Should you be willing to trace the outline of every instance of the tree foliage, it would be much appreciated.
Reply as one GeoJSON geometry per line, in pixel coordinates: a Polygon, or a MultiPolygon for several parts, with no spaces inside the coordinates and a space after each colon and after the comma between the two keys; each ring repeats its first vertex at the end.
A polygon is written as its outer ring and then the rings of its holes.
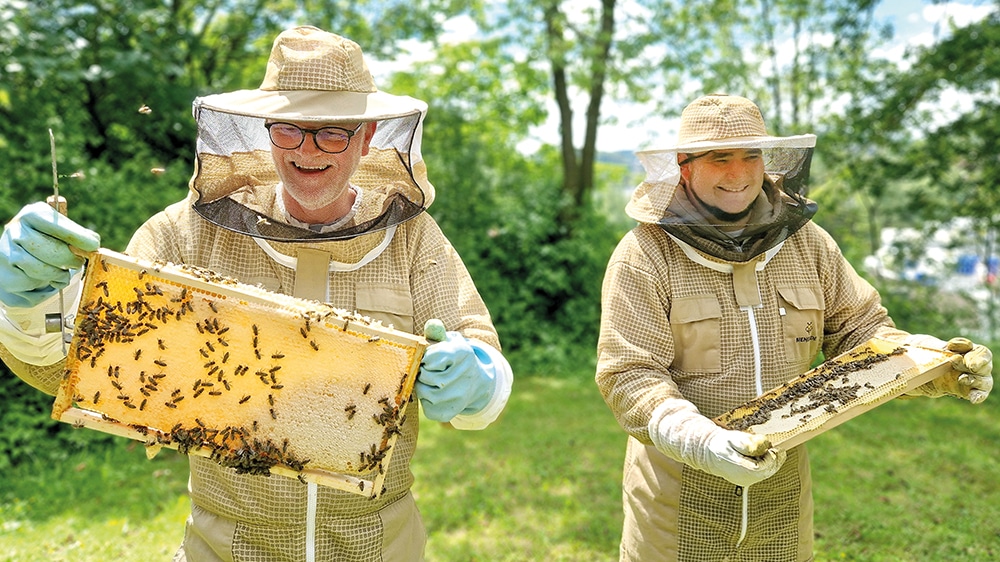
{"type": "MultiPolygon", "coordinates": [[[[36,200],[51,190],[48,129],[53,129],[57,139],[60,171],[75,171],[100,161],[113,170],[122,170],[134,162],[138,168],[191,166],[195,128],[189,107],[197,95],[258,86],[275,32],[295,22],[313,22],[371,42],[373,51],[386,50],[400,38],[433,36],[439,29],[439,15],[453,9],[448,2],[423,1],[418,3],[386,2],[348,2],[237,0],[186,1],[134,0],[128,2],[63,0],[43,0],[36,2],[9,2],[9,8],[0,8],[0,27],[6,39],[0,46],[0,144],[7,157],[0,164],[0,176],[7,180],[0,190],[0,212],[9,217],[26,200],[36,200]],[[137,111],[147,106],[152,112],[137,111]]],[[[119,212],[103,212],[93,218],[94,224],[104,226],[106,217],[121,216],[119,212]]],[[[106,196],[105,206],[118,202],[106,196]]]]}
{"type": "Polygon", "coordinates": [[[422,150],[438,195],[430,210],[463,258],[494,317],[506,351],[520,352],[518,366],[551,371],[558,363],[554,355],[584,352],[596,346],[596,329],[599,322],[600,283],[607,258],[621,234],[604,216],[588,211],[588,227],[568,234],[559,217],[574,204],[561,189],[558,152],[551,148],[529,156],[516,149],[529,125],[544,120],[544,109],[538,98],[522,90],[522,85],[545,78],[527,62],[504,51],[500,41],[486,40],[442,47],[435,59],[414,64],[410,71],[395,74],[389,88],[431,101],[422,150]],[[496,80],[498,76],[519,77],[515,80],[496,80]]]}
{"type": "MultiPolygon", "coordinates": [[[[598,126],[624,117],[608,110],[609,100],[641,103],[657,116],[674,116],[694,96],[720,91],[744,95],[759,102],[773,134],[819,133],[812,195],[822,203],[818,221],[832,232],[855,263],[878,248],[881,225],[964,216],[976,218],[985,256],[1000,215],[997,102],[1000,35],[997,11],[977,24],[951,30],[941,43],[911,52],[903,68],[872,55],[892,34],[875,16],[876,0],[773,0],[684,2],[680,0],[459,2],[452,0],[128,0],[0,0],[0,217],[11,217],[23,204],[44,198],[53,189],[48,129],[55,133],[61,191],[69,199],[71,216],[102,234],[105,247],[122,249],[134,229],[153,212],[185,196],[196,135],[190,102],[198,95],[258,86],[274,33],[290,25],[311,23],[357,40],[371,59],[409,61],[380,88],[429,101],[423,151],[438,197],[431,211],[462,255],[493,314],[506,349],[525,352],[527,370],[590,356],[599,322],[600,285],[607,256],[630,222],[624,215],[622,183],[634,185],[627,168],[602,163],[596,150],[598,126]],[[558,142],[530,154],[519,150],[532,128],[545,125],[551,106],[559,117],[558,142]],[[445,40],[444,24],[457,15],[477,23],[477,34],[459,44],[445,40]],[[943,121],[934,109],[955,92],[968,94],[972,102],[943,121]]],[[[917,288],[886,287],[887,298],[899,303],[932,301],[917,288]]],[[[927,318],[928,310],[900,306],[901,313],[927,318]]]]}

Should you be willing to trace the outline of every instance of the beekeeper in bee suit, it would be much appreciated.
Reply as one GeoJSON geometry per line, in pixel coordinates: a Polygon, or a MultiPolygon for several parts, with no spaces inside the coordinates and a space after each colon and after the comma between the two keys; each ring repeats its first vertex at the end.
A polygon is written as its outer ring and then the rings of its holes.
{"type": "Polygon", "coordinates": [[[810,220],[817,207],[802,195],[815,136],[770,137],[758,107],[747,98],[713,94],[695,100],[682,112],[676,146],[638,153],[647,173],[625,209],[639,224],[623,238],[609,262],[604,280],[596,381],[608,405],[629,436],[623,474],[624,525],[619,555],[623,561],[811,561],[813,544],[811,484],[805,445],[782,451],[748,433],[721,429],[711,419],[805,372],[821,350],[830,358],[876,336],[959,351],[954,371],[915,390],[914,395],[955,395],[979,404],[992,389],[990,350],[960,338],[947,342],[896,330],[875,289],[857,275],[828,234],[810,220]]]}
{"type": "MultiPolygon", "coordinates": [[[[193,104],[198,127],[196,168],[188,197],[154,216],[136,232],[126,251],[134,257],[192,265],[274,291],[327,302],[409,332],[420,332],[428,320],[438,319],[450,330],[426,350],[415,388],[425,416],[464,429],[482,429],[495,420],[505,406],[513,380],[487,310],[459,256],[426,211],[435,196],[420,154],[424,102],[378,91],[357,43],[313,27],[298,27],[277,35],[260,88],[200,97],[193,104]]],[[[190,456],[192,511],[177,560],[291,560],[415,561],[423,558],[425,532],[412,496],[410,462],[417,440],[418,416],[407,416],[386,473],[384,492],[375,499],[286,478],[242,475],[200,456],[190,456]]],[[[57,292],[70,302],[77,293],[82,262],[68,246],[91,252],[99,247],[99,236],[38,203],[27,206],[5,229],[0,244],[0,300],[3,304],[0,356],[21,378],[49,394],[55,394],[65,361],[59,335],[44,332],[44,315],[58,309],[57,292]]]]}

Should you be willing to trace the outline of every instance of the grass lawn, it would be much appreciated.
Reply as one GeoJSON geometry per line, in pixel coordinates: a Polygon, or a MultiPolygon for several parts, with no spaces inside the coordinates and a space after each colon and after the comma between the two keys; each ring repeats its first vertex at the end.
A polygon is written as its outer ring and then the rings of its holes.
{"type": "MultiPolygon", "coordinates": [[[[621,521],[619,484],[625,437],[600,399],[589,372],[572,379],[520,378],[506,413],[498,423],[484,432],[460,432],[423,419],[421,438],[413,468],[418,481],[414,489],[429,534],[427,562],[512,561],[616,561],[621,521]]],[[[975,407],[952,399],[894,401],[810,441],[816,504],[817,560],[893,561],[1000,560],[1000,399],[975,407]]],[[[167,449],[150,462],[140,447],[121,439],[112,447],[100,446],[58,465],[22,464],[7,472],[0,482],[0,561],[66,561],[83,562],[169,560],[182,536],[188,506],[185,458],[167,449]]]]}
{"type": "Polygon", "coordinates": [[[1000,560],[1000,399],[995,395],[982,405],[974,406],[956,399],[918,399],[893,401],[824,434],[809,445],[813,472],[819,559],[888,562],[987,561],[1000,560]]]}
{"type": "Polygon", "coordinates": [[[186,493],[187,459],[172,451],[165,451],[151,461],[146,459],[143,446],[121,438],[111,446],[102,443],[97,451],[73,454],[65,463],[47,465],[36,463],[17,466],[4,475],[0,489],[0,561],[74,561],[169,561],[183,535],[183,524],[191,507],[186,493]]]}

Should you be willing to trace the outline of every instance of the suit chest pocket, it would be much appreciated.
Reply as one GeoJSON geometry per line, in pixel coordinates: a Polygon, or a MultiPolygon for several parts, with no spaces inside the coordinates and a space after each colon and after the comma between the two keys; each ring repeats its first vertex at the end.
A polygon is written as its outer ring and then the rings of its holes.
{"type": "Polygon", "coordinates": [[[778,287],[779,314],[781,318],[786,358],[791,364],[809,364],[817,355],[822,345],[824,333],[824,298],[822,290],[818,287],[807,286],[797,287],[778,287]]]}
{"type": "Polygon", "coordinates": [[[721,372],[721,308],[715,295],[697,295],[673,299],[671,308],[670,322],[675,348],[674,366],[682,371],[691,372],[721,372]]]}
{"type": "Polygon", "coordinates": [[[397,330],[414,333],[414,308],[411,294],[408,287],[404,285],[386,284],[366,284],[358,286],[356,294],[356,305],[358,312],[375,320],[381,321],[385,325],[390,325],[397,330]]]}

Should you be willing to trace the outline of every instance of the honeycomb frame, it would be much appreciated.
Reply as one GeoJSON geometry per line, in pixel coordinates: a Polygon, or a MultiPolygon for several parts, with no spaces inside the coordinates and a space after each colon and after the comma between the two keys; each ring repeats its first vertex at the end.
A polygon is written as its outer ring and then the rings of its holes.
{"type": "Polygon", "coordinates": [[[51,412],[53,419],[144,442],[150,457],[164,447],[209,458],[240,473],[287,476],[376,498],[381,492],[386,470],[403,423],[427,340],[325,304],[274,293],[229,279],[204,269],[137,259],[102,248],[90,255],[65,372],[51,412]]]}
{"type": "Polygon", "coordinates": [[[767,436],[773,447],[789,448],[798,445],[933,379],[950,371],[953,353],[895,342],[876,337],[737,407],[715,418],[714,422],[723,427],[767,436]]]}

